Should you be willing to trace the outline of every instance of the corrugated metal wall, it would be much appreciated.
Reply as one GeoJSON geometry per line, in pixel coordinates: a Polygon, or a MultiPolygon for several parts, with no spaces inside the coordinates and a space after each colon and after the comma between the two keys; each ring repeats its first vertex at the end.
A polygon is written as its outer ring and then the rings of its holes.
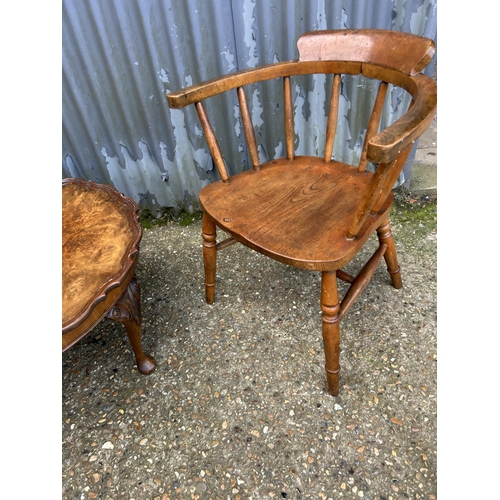
{"type": "MultiPolygon", "coordinates": [[[[165,93],[233,71],[297,58],[296,41],[302,33],[313,30],[347,28],[377,28],[411,32],[436,40],[436,0],[212,0],[63,0],[63,130],[62,177],[77,177],[113,185],[121,192],[155,211],[162,207],[198,208],[197,196],[200,188],[217,178],[194,107],[172,110],[168,107],[165,93]]],[[[294,78],[296,154],[313,154],[324,147],[324,129],[326,121],[325,97],[329,92],[331,77],[316,76],[294,78]]],[[[205,108],[218,135],[225,160],[232,174],[250,166],[235,93],[208,100],[205,108]]],[[[353,111],[363,90],[373,91],[370,80],[359,77],[346,77],[343,83],[340,113],[342,117],[333,156],[352,163],[357,161],[364,136],[369,109],[355,116],[353,111]]],[[[282,119],[273,130],[269,126],[271,116],[281,112],[281,86],[264,83],[254,87],[249,101],[263,161],[283,152],[282,119]]],[[[393,121],[406,109],[407,97],[391,90],[383,119],[393,121]]],[[[401,181],[408,180],[411,164],[406,166],[401,181]]],[[[433,74],[433,62],[425,72],[433,74]]]]}

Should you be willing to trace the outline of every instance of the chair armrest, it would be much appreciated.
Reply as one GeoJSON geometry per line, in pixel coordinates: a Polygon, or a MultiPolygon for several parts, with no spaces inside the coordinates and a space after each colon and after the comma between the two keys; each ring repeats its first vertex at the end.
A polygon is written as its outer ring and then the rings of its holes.
{"type": "Polygon", "coordinates": [[[414,143],[429,126],[435,115],[437,104],[437,87],[435,82],[426,75],[421,74],[410,78],[413,85],[408,85],[406,89],[410,92],[414,100],[414,105],[403,116],[390,126],[370,139],[368,143],[367,156],[368,160],[374,163],[388,163],[394,160],[397,156],[414,143]]]}

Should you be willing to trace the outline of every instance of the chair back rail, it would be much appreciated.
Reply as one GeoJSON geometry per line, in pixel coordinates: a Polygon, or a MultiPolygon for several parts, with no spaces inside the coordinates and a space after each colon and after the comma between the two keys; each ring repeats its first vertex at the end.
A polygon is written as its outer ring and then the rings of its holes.
{"type": "Polygon", "coordinates": [[[347,61],[329,61],[309,62],[289,61],[255,69],[245,70],[221,77],[217,79],[167,94],[167,99],[170,107],[176,109],[199,102],[209,97],[249,84],[286,76],[305,75],[319,73],[356,75],[360,73],[367,77],[387,82],[400,87],[409,93],[415,101],[415,106],[395,122],[385,129],[369,139],[367,147],[367,160],[374,163],[388,162],[394,159],[420,136],[430,124],[434,117],[437,99],[436,83],[425,75],[408,76],[398,71],[367,64],[354,63],[347,61]]]}
{"type": "Polygon", "coordinates": [[[435,52],[435,45],[430,39],[401,32],[386,30],[347,30],[321,31],[304,33],[299,39],[297,43],[300,61],[342,61],[347,60],[373,64],[398,70],[407,75],[414,75],[420,73],[431,60],[435,52]]]}

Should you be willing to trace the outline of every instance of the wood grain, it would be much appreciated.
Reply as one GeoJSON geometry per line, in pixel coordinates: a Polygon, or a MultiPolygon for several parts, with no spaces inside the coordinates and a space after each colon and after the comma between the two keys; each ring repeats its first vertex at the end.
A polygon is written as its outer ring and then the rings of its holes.
{"type": "MultiPolygon", "coordinates": [[[[435,81],[420,73],[434,55],[435,43],[426,38],[399,32],[379,30],[332,30],[306,33],[298,39],[299,60],[283,62],[237,72],[169,93],[167,97],[170,108],[179,108],[195,102],[207,139],[207,143],[222,178],[200,190],[200,203],[204,213],[202,230],[206,299],[211,305],[215,300],[217,252],[237,242],[274,259],[296,267],[321,271],[321,294],[320,301],[328,392],[335,397],[339,393],[340,353],[340,322],[369,283],[383,257],[395,288],[403,286],[388,215],[393,201],[392,188],[415,142],[430,124],[436,113],[437,91],[435,81]],[[314,74],[334,74],[329,105],[323,157],[294,155],[295,137],[291,76],[314,74]],[[338,117],[343,75],[359,75],[380,81],[375,103],[359,102],[358,106],[372,106],[358,168],[332,159],[336,133],[340,123],[338,117]],[[228,178],[215,135],[201,104],[201,100],[237,88],[244,130],[254,168],[228,178]],[[256,139],[243,86],[283,78],[283,115],[285,151],[283,158],[275,158],[261,165],[258,158],[256,139]],[[412,96],[410,108],[394,123],[379,132],[383,105],[390,84],[401,88],[412,96]],[[340,269],[352,260],[375,232],[378,237],[379,247],[355,277],[340,269]],[[342,300],[338,293],[337,278],[350,284],[342,300]],[[229,238],[217,244],[217,229],[229,234],[229,238]],[[375,172],[369,172],[366,167],[370,161],[376,166],[375,172]]],[[[278,124],[268,124],[274,130],[278,124]]]]}

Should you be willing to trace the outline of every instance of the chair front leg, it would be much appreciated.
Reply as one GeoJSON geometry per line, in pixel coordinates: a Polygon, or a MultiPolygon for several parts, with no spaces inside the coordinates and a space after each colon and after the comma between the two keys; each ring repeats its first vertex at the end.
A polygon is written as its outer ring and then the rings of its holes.
{"type": "Polygon", "coordinates": [[[336,275],[335,271],[322,271],[321,292],[322,330],[326,363],[325,368],[327,376],[328,392],[333,396],[337,396],[339,391],[340,353],[340,323],[339,312],[340,308],[337,285],[336,275]]]}
{"type": "Polygon", "coordinates": [[[394,287],[398,289],[402,287],[402,283],[399,264],[398,264],[396,250],[394,241],[390,227],[389,219],[386,219],[379,227],[377,230],[378,238],[381,245],[386,243],[387,247],[384,257],[394,287]]]}
{"type": "Polygon", "coordinates": [[[216,243],[216,227],[214,222],[207,214],[203,213],[202,227],[203,247],[203,254],[205,278],[205,282],[206,302],[209,304],[213,304],[215,299],[215,293],[216,257],[217,252],[216,243]]]}

